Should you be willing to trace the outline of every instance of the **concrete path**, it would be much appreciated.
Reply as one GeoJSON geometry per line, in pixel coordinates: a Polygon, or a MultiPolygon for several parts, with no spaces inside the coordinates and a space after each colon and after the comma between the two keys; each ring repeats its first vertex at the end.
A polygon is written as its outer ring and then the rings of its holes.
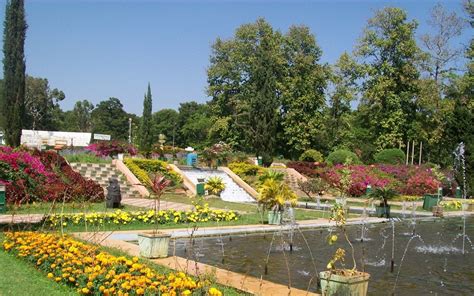
{"type": "MultiPolygon", "coordinates": [[[[154,209],[155,207],[155,200],[151,199],[143,198],[124,198],[126,199],[122,199],[121,203],[127,205],[144,208],[150,209],[154,209]]],[[[170,209],[184,211],[191,210],[195,209],[193,205],[186,204],[168,201],[162,200],[160,202],[160,210],[168,210],[170,209]]]]}
{"type": "Polygon", "coordinates": [[[37,223],[41,221],[44,215],[45,214],[21,214],[17,215],[13,214],[2,214],[4,215],[0,215],[0,224],[10,224],[31,223],[37,223]]]}
{"type": "MultiPolygon", "coordinates": [[[[332,205],[321,202],[319,206],[316,202],[298,202],[297,205],[298,208],[320,209],[329,211],[331,209],[332,205]]],[[[413,214],[410,207],[407,206],[407,210],[391,209],[390,212],[394,214],[401,215],[406,215],[407,217],[413,214]]],[[[361,213],[365,210],[363,206],[358,206],[348,205],[349,209],[355,212],[361,213]]],[[[430,212],[422,211],[415,211],[415,216],[424,216],[428,217],[434,215],[430,212]]],[[[366,207],[367,214],[373,213],[373,209],[369,206],[366,207]]],[[[462,212],[458,211],[459,212],[453,212],[460,214],[457,216],[462,216],[462,212]]],[[[449,213],[448,211],[444,214],[449,213]]]]}

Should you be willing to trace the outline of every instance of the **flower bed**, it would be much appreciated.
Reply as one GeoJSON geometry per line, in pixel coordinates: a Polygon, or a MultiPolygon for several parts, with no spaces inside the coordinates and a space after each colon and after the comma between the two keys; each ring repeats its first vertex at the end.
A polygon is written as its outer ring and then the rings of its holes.
{"type": "Polygon", "coordinates": [[[89,144],[85,149],[92,152],[97,156],[101,157],[105,157],[109,156],[112,157],[116,156],[120,153],[127,153],[131,155],[137,155],[137,149],[132,145],[124,142],[116,141],[100,141],[102,142],[93,143],[89,144]]]}
{"type": "Polygon", "coordinates": [[[147,159],[129,158],[125,158],[124,163],[129,169],[138,179],[143,185],[151,185],[152,181],[149,174],[161,174],[167,179],[172,181],[174,185],[181,184],[182,180],[181,176],[175,172],[170,168],[166,162],[159,160],[147,159]]]}
{"type": "MultiPolygon", "coordinates": [[[[441,183],[436,174],[431,168],[422,166],[389,165],[383,164],[378,164],[374,165],[350,165],[351,175],[351,185],[348,192],[353,196],[361,196],[365,194],[367,185],[371,185],[373,188],[390,186],[401,194],[410,195],[422,195],[426,193],[436,193],[441,183]]],[[[325,167],[324,165],[319,165],[315,163],[305,162],[291,162],[288,166],[309,177],[320,177],[333,187],[338,188],[340,180],[341,172],[345,167],[344,165],[338,165],[325,167]]]]}
{"type": "Polygon", "coordinates": [[[145,264],[139,262],[138,258],[117,257],[105,252],[99,251],[97,247],[80,242],[66,236],[62,237],[54,234],[31,232],[6,232],[3,244],[4,250],[35,265],[40,270],[44,272],[47,277],[53,280],[75,288],[80,293],[86,295],[189,295],[200,292],[215,296],[222,295],[220,291],[214,288],[208,289],[205,282],[196,281],[182,272],[166,274],[160,274],[145,264]]]}
{"type": "Polygon", "coordinates": [[[144,211],[139,211],[129,212],[118,210],[112,213],[98,213],[60,214],[49,215],[43,219],[48,225],[57,226],[62,223],[63,226],[83,224],[85,222],[96,225],[110,224],[123,225],[134,223],[143,223],[154,224],[156,219],[158,224],[181,224],[201,222],[209,222],[234,221],[239,219],[239,214],[233,211],[221,210],[210,210],[207,204],[204,206],[195,205],[195,210],[191,211],[159,210],[155,216],[154,210],[144,211]]]}
{"type": "Polygon", "coordinates": [[[44,152],[36,150],[31,152],[23,149],[15,150],[8,147],[0,147],[0,183],[5,184],[7,188],[7,203],[21,204],[36,201],[67,201],[77,200],[100,201],[104,200],[104,195],[103,190],[100,185],[91,180],[87,180],[81,175],[73,170],[62,157],[53,151],[48,151],[44,152]]]}

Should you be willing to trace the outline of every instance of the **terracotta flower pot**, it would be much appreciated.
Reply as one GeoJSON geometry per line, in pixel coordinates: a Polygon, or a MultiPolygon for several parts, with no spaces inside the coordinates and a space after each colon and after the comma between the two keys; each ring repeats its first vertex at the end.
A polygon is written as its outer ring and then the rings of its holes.
{"type": "Polygon", "coordinates": [[[330,296],[334,295],[343,296],[366,296],[368,288],[368,283],[370,276],[368,273],[356,271],[354,274],[344,274],[334,273],[331,271],[324,271],[320,273],[321,286],[322,296],[330,296]]]}

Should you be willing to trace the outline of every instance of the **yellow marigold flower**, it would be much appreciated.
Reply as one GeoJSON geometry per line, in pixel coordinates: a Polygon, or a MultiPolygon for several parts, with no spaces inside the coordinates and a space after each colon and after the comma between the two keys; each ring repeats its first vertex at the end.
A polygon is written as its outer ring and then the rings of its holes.
{"type": "Polygon", "coordinates": [[[49,278],[53,278],[54,277],[53,273],[48,273],[47,276],[49,278]]]}
{"type": "Polygon", "coordinates": [[[213,287],[209,289],[209,295],[212,296],[222,296],[222,292],[217,289],[213,287]]]}
{"type": "Polygon", "coordinates": [[[84,288],[81,289],[81,293],[86,294],[87,294],[91,291],[89,289],[84,287],[84,288]]]}

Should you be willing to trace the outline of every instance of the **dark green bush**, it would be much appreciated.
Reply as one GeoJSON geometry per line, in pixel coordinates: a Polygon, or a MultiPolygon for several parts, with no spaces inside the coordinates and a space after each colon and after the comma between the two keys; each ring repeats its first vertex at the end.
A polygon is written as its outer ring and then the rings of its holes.
{"type": "Polygon", "coordinates": [[[321,162],[323,162],[323,155],[318,151],[314,149],[309,149],[304,152],[303,152],[299,158],[300,161],[321,162]]]}
{"type": "Polygon", "coordinates": [[[395,149],[386,149],[382,150],[374,155],[374,159],[376,163],[387,164],[395,164],[393,165],[399,164],[403,164],[405,161],[405,155],[403,151],[399,149],[393,148],[395,149]]]}
{"type": "Polygon", "coordinates": [[[361,162],[356,154],[348,150],[342,149],[341,149],[330,153],[326,159],[326,162],[331,165],[342,164],[343,164],[349,159],[351,159],[351,163],[354,164],[360,164],[361,162]]]}

